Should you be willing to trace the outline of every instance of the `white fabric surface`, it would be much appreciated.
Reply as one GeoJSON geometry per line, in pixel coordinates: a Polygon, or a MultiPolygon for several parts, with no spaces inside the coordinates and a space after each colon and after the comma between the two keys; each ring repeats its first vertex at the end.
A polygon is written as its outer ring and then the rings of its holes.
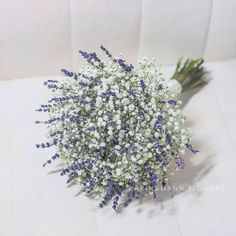
{"type": "MultiPolygon", "coordinates": [[[[213,187],[218,187],[218,191],[186,191],[179,193],[167,193],[163,195],[156,201],[150,200],[142,204],[135,202],[122,212],[117,214],[109,207],[102,209],[97,208],[97,203],[82,195],[76,196],[79,189],[66,187],[66,179],[59,176],[59,173],[51,173],[61,167],[56,162],[51,166],[43,169],[42,165],[50,156],[51,152],[44,150],[37,150],[34,145],[44,140],[44,127],[34,124],[35,120],[40,119],[42,115],[34,111],[39,105],[47,100],[49,93],[42,85],[42,81],[53,77],[21,79],[4,82],[0,82],[0,106],[1,110],[0,123],[0,213],[0,236],[7,236],[76,236],[80,235],[113,236],[141,236],[145,235],[152,236],[160,235],[165,236],[174,235],[179,236],[199,236],[220,235],[234,236],[236,232],[235,226],[236,204],[235,206],[236,190],[234,182],[236,176],[235,167],[236,161],[235,157],[236,133],[235,119],[236,111],[235,107],[236,67],[236,60],[207,64],[208,69],[212,72],[212,81],[186,104],[185,111],[188,115],[188,124],[192,128],[194,144],[201,152],[195,156],[189,155],[185,157],[187,163],[186,168],[178,173],[171,181],[173,185],[178,183],[186,186],[213,187]]],[[[163,68],[166,75],[172,74],[173,68],[163,68]]]]}
{"type": "Polygon", "coordinates": [[[205,47],[206,47],[204,58],[208,60],[220,60],[224,58],[231,58],[235,57],[236,53],[236,20],[234,19],[235,15],[236,7],[236,0],[229,0],[225,1],[221,0],[213,0],[212,8],[211,13],[211,17],[209,23],[209,27],[207,39],[205,47]]]}
{"type": "Polygon", "coordinates": [[[204,57],[208,60],[222,60],[236,57],[236,0],[180,0],[176,1],[170,0],[64,0],[30,0],[0,0],[0,20],[1,24],[0,45],[0,79],[8,79],[33,76],[59,74],[62,67],[71,68],[78,68],[83,62],[77,50],[82,49],[89,51],[99,51],[98,48],[102,43],[116,55],[121,52],[132,63],[139,57],[145,56],[156,57],[161,64],[171,64],[176,63],[177,59],[183,57],[204,57]]]}
{"type": "Polygon", "coordinates": [[[6,79],[26,76],[43,75],[48,75],[58,73],[62,67],[67,67],[71,66],[71,59],[70,10],[70,2],[66,0],[44,0],[40,1],[36,0],[0,0],[0,20],[1,24],[0,45],[0,70],[1,72],[0,79],[6,79]]]}
{"type": "Polygon", "coordinates": [[[197,1],[193,0],[180,0],[174,4],[172,0],[163,0],[159,1],[153,0],[143,0],[141,26],[140,32],[139,57],[146,56],[152,57],[154,54],[162,64],[176,63],[176,58],[185,57],[201,57],[204,52],[205,42],[207,35],[210,17],[212,0],[197,1]]]}

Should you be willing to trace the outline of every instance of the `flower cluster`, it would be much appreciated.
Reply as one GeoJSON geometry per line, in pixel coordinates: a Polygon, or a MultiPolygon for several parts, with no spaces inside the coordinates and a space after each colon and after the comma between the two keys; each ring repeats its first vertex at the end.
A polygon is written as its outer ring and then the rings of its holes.
{"type": "Polygon", "coordinates": [[[101,196],[100,208],[112,201],[112,207],[116,210],[120,206],[127,206],[135,199],[142,197],[147,194],[153,194],[154,198],[158,193],[158,186],[166,186],[169,176],[179,169],[184,168],[184,163],[181,157],[187,148],[194,152],[198,152],[191,146],[189,129],[184,127],[185,119],[180,108],[182,104],[169,91],[161,74],[155,66],[155,61],[145,58],[139,61],[136,66],[126,63],[122,58],[114,58],[107,49],[101,46],[108,58],[106,62],[99,59],[95,53],[80,52],[87,61],[85,68],[78,73],[62,70],[66,77],[63,81],[48,80],[43,84],[52,90],[53,98],[45,105],[41,105],[40,111],[49,113],[49,120],[35,122],[47,124],[48,132],[48,142],[35,145],[39,148],[48,148],[55,144],[57,152],[52,158],[47,161],[44,165],[50,164],[54,160],[58,158],[64,159],[65,167],[60,175],[68,175],[67,183],[80,183],[84,192],[101,196]]]}

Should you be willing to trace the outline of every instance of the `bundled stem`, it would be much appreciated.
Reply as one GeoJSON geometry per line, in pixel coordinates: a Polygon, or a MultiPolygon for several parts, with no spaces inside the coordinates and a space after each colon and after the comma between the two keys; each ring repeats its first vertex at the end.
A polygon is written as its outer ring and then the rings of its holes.
{"type": "Polygon", "coordinates": [[[177,80],[181,85],[182,87],[182,92],[201,87],[207,84],[206,77],[208,73],[208,72],[203,66],[204,61],[201,57],[200,59],[188,59],[182,64],[182,60],[179,60],[176,66],[176,69],[171,79],[177,80]]]}

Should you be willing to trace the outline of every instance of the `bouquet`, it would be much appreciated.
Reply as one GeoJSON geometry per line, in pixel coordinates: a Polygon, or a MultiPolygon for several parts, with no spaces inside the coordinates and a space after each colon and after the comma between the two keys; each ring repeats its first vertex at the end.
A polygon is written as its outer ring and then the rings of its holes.
{"type": "Polygon", "coordinates": [[[178,99],[178,93],[206,84],[202,78],[206,71],[202,67],[203,60],[187,60],[183,66],[180,61],[171,80],[167,83],[158,69],[155,65],[155,59],[142,59],[135,65],[129,64],[122,58],[113,56],[105,47],[101,46],[101,50],[107,55],[107,61],[100,60],[96,53],[79,52],[87,62],[86,66],[78,73],[62,70],[66,77],[62,81],[50,80],[43,83],[52,91],[52,97],[47,104],[42,105],[37,111],[48,112],[50,118],[46,121],[35,121],[47,125],[47,142],[35,145],[39,148],[48,148],[55,145],[56,153],[44,165],[51,164],[53,160],[60,158],[64,164],[64,169],[60,172],[62,176],[67,175],[67,184],[78,184],[86,194],[100,197],[101,201],[99,206],[103,207],[111,203],[114,210],[127,206],[134,200],[151,194],[155,198],[158,193],[158,187],[166,185],[170,176],[174,175],[177,170],[184,168],[184,162],[181,157],[188,148],[193,154],[199,152],[192,147],[190,130],[185,127],[185,119],[181,109],[181,103],[178,99]]]}

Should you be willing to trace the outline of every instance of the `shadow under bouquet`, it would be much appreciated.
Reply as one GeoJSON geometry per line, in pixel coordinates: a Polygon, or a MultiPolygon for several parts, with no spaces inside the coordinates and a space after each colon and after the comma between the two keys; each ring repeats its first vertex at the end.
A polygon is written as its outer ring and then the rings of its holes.
{"type": "Polygon", "coordinates": [[[55,80],[49,80],[44,83],[52,92],[52,98],[36,111],[48,112],[50,118],[46,121],[35,121],[47,125],[47,142],[35,145],[39,148],[47,148],[54,146],[56,152],[44,165],[51,164],[53,160],[60,158],[63,162],[64,168],[61,172],[62,176],[67,175],[67,184],[78,184],[86,194],[101,197],[100,207],[104,207],[110,203],[115,210],[128,206],[132,201],[150,194],[157,197],[159,187],[165,187],[170,177],[179,169],[184,168],[184,162],[181,157],[188,148],[194,154],[198,152],[191,144],[190,131],[185,125],[185,119],[181,107],[182,102],[178,98],[177,94],[206,84],[204,78],[206,71],[202,66],[203,60],[187,60],[184,64],[178,63],[174,75],[167,82],[155,65],[155,60],[145,58],[137,62],[135,66],[118,57],[113,57],[107,49],[101,46],[101,50],[107,55],[107,61],[101,61],[95,53],[80,52],[87,62],[86,66],[78,73],[71,72],[64,69],[61,70],[65,75],[65,79],[59,81],[55,80]]]}

